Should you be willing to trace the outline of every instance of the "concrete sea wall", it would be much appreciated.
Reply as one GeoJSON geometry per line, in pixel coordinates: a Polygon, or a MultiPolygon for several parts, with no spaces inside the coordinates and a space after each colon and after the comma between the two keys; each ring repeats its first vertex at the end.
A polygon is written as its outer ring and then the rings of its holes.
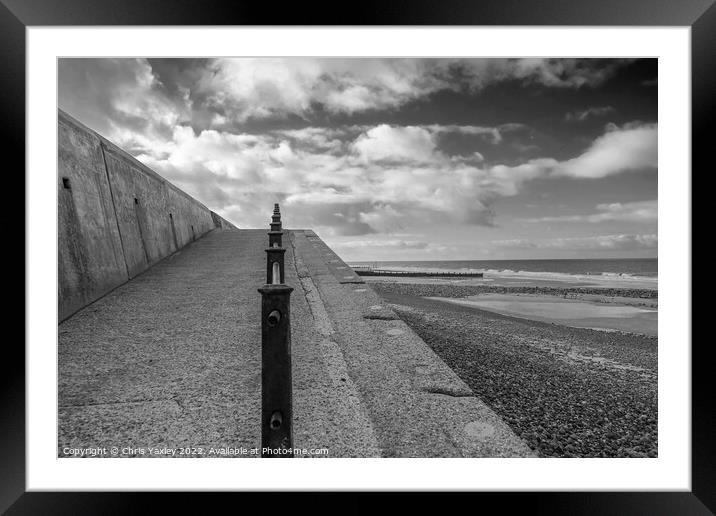
{"type": "Polygon", "coordinates": [[[59,109],[58,116],[58,314],[60,322],[114,288],[143,272],[157,262],[214,229],[236,229],[233,225],[138,161],[118,147],[59,109]]]}

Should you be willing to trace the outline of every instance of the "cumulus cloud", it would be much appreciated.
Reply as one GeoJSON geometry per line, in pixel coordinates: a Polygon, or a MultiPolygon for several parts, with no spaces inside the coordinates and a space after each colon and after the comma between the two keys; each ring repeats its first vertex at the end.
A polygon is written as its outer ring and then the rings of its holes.
{"type": "Polygon", "coordinates": [[[305,116],[318,106],[332,113],[351,113],[395,107],[440,90],[452,87],[447,80],[448,66],[443,61],[414,59],[321,59],[299,58],[223,58],[210,61],[204,75],[197,85],[198,91],[206,96],[207,104],[240,120],[290,115],[305,116]]]}
{"type": "Polygon", "coordinates": [[[429,162],[436,156],[436,144],[432,134],[425,129],[418,127],[393,127],[383,124],[369,130],[358,138],[353,144],[353,148],[363,161],[367,162],[376,161],[400,161],[429,162]]]}
{"type": "Polygon", "coordinates": [[[583,215],[553,216],[523,219],[527,222],[534,223],[563,222],[581,222],[598,223],[608,221],[647,222],[653,222],[657,220],[658,212],[657,200],[650,200],[644,201],[625,203],[616,203],[600,204],[596,206],[597,213],[583,215]]]}
{"type": "MultiPolygon", "coordinates": [[[[575,59],[408,59],[366,58],[345,59],[323,58],[219,58],[197,61],[191,72],[178,73],[170,65],[172,79],[183,81],[177,97],[185,96],[186,103],[192,105],[195,125],[200,122],[214,128],[229,127],[247,120],[293,116],[308,117],[317,109],[336,114],[353,114],[372,110],[395,109],[411,101],[427,98],[438,91],[478,90],[503,81],[513,81],[557,88],[597,87],[629,60],[575,59]]],[[[166,94],[160,82],[156,82],[147,90],[152,94],[166,94]]],[[[60,60],[60,72],[71,75],[69,60],[60,60]]],[[[151,68],[147,61],[122,59],[127,63],[151,68]]]]}
{"type": "MultiPolygon", "coordinates": [[[[295,220],[308,227],[325,226],[330,234],[353,235],[398,230],[406,224],[428,220],[459,220],[467,222],[489,223],[492,214],[487,204],[494,193],[487,189],[482,192],[478,181],[487,180],[485,171],[452,161],[435,150],[434,134],[417,127],[378,126],[356,136],[355,140],[346,144],[347,153],[335,155],[325,150],[308,149],[288,142],[288,132],[258,135],[222,133],[208,129],[197,134],[189,127],[176,127],[171,142],[151,146],[138,158],[190,192],[195,192],[195,183],[205,185],[209,182],[219,185],[224,194],[204,200],[219,209],[232,210],[244,226],[263,222],[258,203],[268,196],[280,199],[286,208],[295,212],[295,220]],[[242,206],[241,213],[236,212],[236,205],[242,206]]],[[[329,141],[336,131],[329,129],[323,133],[316,128],[296,134],[298,141],[329,141]]]]}
{"type": "MultiPolygon", "coordinates": [[[[577,158],[563,162],[550,158],[534,159],[517,166],[486,165],[476,157],[469,161],[448,156],[439,149],[438,136],[454,128],[437,126],[394,126],[382,124],[372,127],[319,128],[273,131],[261,134],[236,134],[208,129],[198,133],[188,126],[176,126],[169,141],[150,142],[139,159],[218,210],[221,214],[245,227],[259,227],[265,223],[264,205],[267,199],[281,203],[297,227],[315,227],[330,236],[393,233],[427,224],[452,223],[494,226],[493,203],[497,198],[516,195],[527,180],[562,176],[583,177],[576,173],[565,174],[565,170],[583,170],[574,163],[584,162],[590,165],[588,177],[597,177],[595,161],[615,141],[622,154],[617,162],[607,160],[598,173],[607,175],[627,169],[629,163],[651,163],[641,155],[642,148],[621,142],[621,135],[644,131],[640,125],[611,129],[577,158]],[[630,151],[638,154],[630,161],[630,151]]],[[[646,219],[655,213],[656,206],[633,204],[600,205],[588,221],[646,219]]]]}
{"type": "Polygon", "coordinates": [[[129,129],[138,129],[145,123],[158,124],[163,131],[178,122],[189,122],[197,128],[234,129],[246,120],[294,116],[306,118],[319,109],[335,114],[351,114],[374,110],[394,109],[414,100],[425,99],[439,91],[475,91],[506,80],[557,88],[597,87],[630,60],[576,59],[440,59],[336,58],[231,58],[180,60],[121,59],[63,59],[59,61],[60,104],[99,130],[110,129],[113,124],[129,129]],[[168,86],[162,82],[161,75],[172,83],[168,86]],[[189,62],[186,66],[175,64],[189,62]]]}
{"type": "Polygon", "coordinates": [[[552,158],[543,158],[533,159],[516,166],[494,166],[493,173],[504,178],[511,177],[517,182],[533,179],[539,177],[566,177],[586,179],[598,179],[624,172],[645,169],[656,169],[658,164],[658,137],[657,124],[633,122],[620,127],[609,123],[605,133],[593,141],[591,145],[579,156],[563,161],[559,161],[552,158]]]}
{"type": "Polygon", "coordinates": [[[658,248],[658,236],[654,234],[616,234],[585,237],[560,238],[536,240],[519,239],[501,240],[492,241],[491,244],[503,248],[536,249],[581,250],[597,251],[654,249],[658,248]]]}
{"type": "Polygon", "coordinates": [[[191,117],[191,103],[187,91],[182,92],[176,99],[167,95],[146,59],[86,59],[60,59],[58,69],[58,80],[61,86],[58,91],[60,107],[79,116],[83,121],[102,134],[108,136],[122,135],[127,151],[134,152],[155,139],[169,137],[177,124],[188,121],[191,117]]]}
{"type": "MultiPolygon", "coordinates": [[[[506,81],[564,89],[590,88],[603,83],[624,63],[618,60],[538,59],[199,59],[186,68],[139,59],[59,60],[60,105],[173,182],[242,227],[266,226],[266,203],[279,202],[294,227],[314,228],[331,237],[350,237],[394,233],[429,224],[495,225],[494,200],[520,193],[525,182],[540,178],[600,178],[638,168],[656,167],[656,124],[612,125],[573,159],[559,160],[546,156],[521,162],[519,157],[507,162],[494,159],[490,152],[514,145],[509,134],[530,129],[521,122],[497,125],[463,124],[393,124],[364,122],[374,116],[349,117],[377,109],[389,113],[405,104],[446,90],[472,92],[506,81]],[[445,143],[449,138],[479,144],[451,155],[445,143]],[[335,121],[360,122],[360,126],[335,121]],[[332,122],[329,127],[315,120],[332,122]]],[[[637,217],[637,210],[624,207],[598,207],[593,217],[637,217]]],[[[390,243],[412,249],[422,241],[403,240],[390,243]]]]}
{"type": "Polygon", "coordinates": [[[658,155],[657,150],[658,138],[657,127],[656,123],[646,124],[637,124],[628,124],[620,128],[612,124],[608,125],[606,133],[594,141],[587,151],[578,157],[567,161],[561,164],[556,171],[557,174],[580,178],[600,178],[626,171],[648,168],[656,168],[658,155]]]}
{"type": "Polygon", "coordinates": [[[345,143],[350,140],[351,141],[360,133],[369,128],[361,126],[350,126],[333,128],[327,127],[314,127],[310,126],[299,129],[281,130],[275,130],[271,133],[289,140],[292,144],[318,151],[322,151],[336,153],[344,152],[346,149],[345,143]]]}

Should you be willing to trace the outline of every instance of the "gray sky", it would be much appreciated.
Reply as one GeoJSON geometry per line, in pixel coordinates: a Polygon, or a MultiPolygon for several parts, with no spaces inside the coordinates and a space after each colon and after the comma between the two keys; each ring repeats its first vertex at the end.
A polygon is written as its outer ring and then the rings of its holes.
{"type": "Polygon", "coordinates": [[[402,260],[657,257],[657,60],[557,59],[239,59],[60,59],[59,64],[59,106],[115,143],[238,226],[267,228],[274,202],[280,202],[286,228],[312,228],[346,260],[402,260]]]}

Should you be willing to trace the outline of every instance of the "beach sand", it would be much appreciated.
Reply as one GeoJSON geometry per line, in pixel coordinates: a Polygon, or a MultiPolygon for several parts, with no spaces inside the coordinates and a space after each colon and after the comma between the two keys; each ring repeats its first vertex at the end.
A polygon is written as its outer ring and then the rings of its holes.
{"type": "Polygon", "coordinates": [[[437,283],[370,281],[371,285],[447,364],[542,457],[657,457],[657,338],[642,329],[643,320],[632,327],[626,322],[646,316],[655,318],[658,301],[655,291],[612,289],[593,289],[577,286],[564,288],[529,285],[495,288],[437,283]],[[614,319],[613,327],[605,331],[564,325],[604,324],[604,319],[614,319]]]}

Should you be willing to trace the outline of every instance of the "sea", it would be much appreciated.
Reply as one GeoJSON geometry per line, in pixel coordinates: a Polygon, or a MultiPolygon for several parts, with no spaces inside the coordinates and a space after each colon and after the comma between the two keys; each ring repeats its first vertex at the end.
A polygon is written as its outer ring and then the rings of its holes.
{"type": "Polygon", "coordinates": [[[644,259],[549,259],[527,260],[471,260],[449,261],[394,261],[348,262],[350,266],[401,271],[441,272],[483,272],[485,279],[506,279],[510,280],[564,282],[576,284],[595,284],[595,285],[643,288],[657,288],[658,276],[658,258],[646,258],[644,259]]]}

